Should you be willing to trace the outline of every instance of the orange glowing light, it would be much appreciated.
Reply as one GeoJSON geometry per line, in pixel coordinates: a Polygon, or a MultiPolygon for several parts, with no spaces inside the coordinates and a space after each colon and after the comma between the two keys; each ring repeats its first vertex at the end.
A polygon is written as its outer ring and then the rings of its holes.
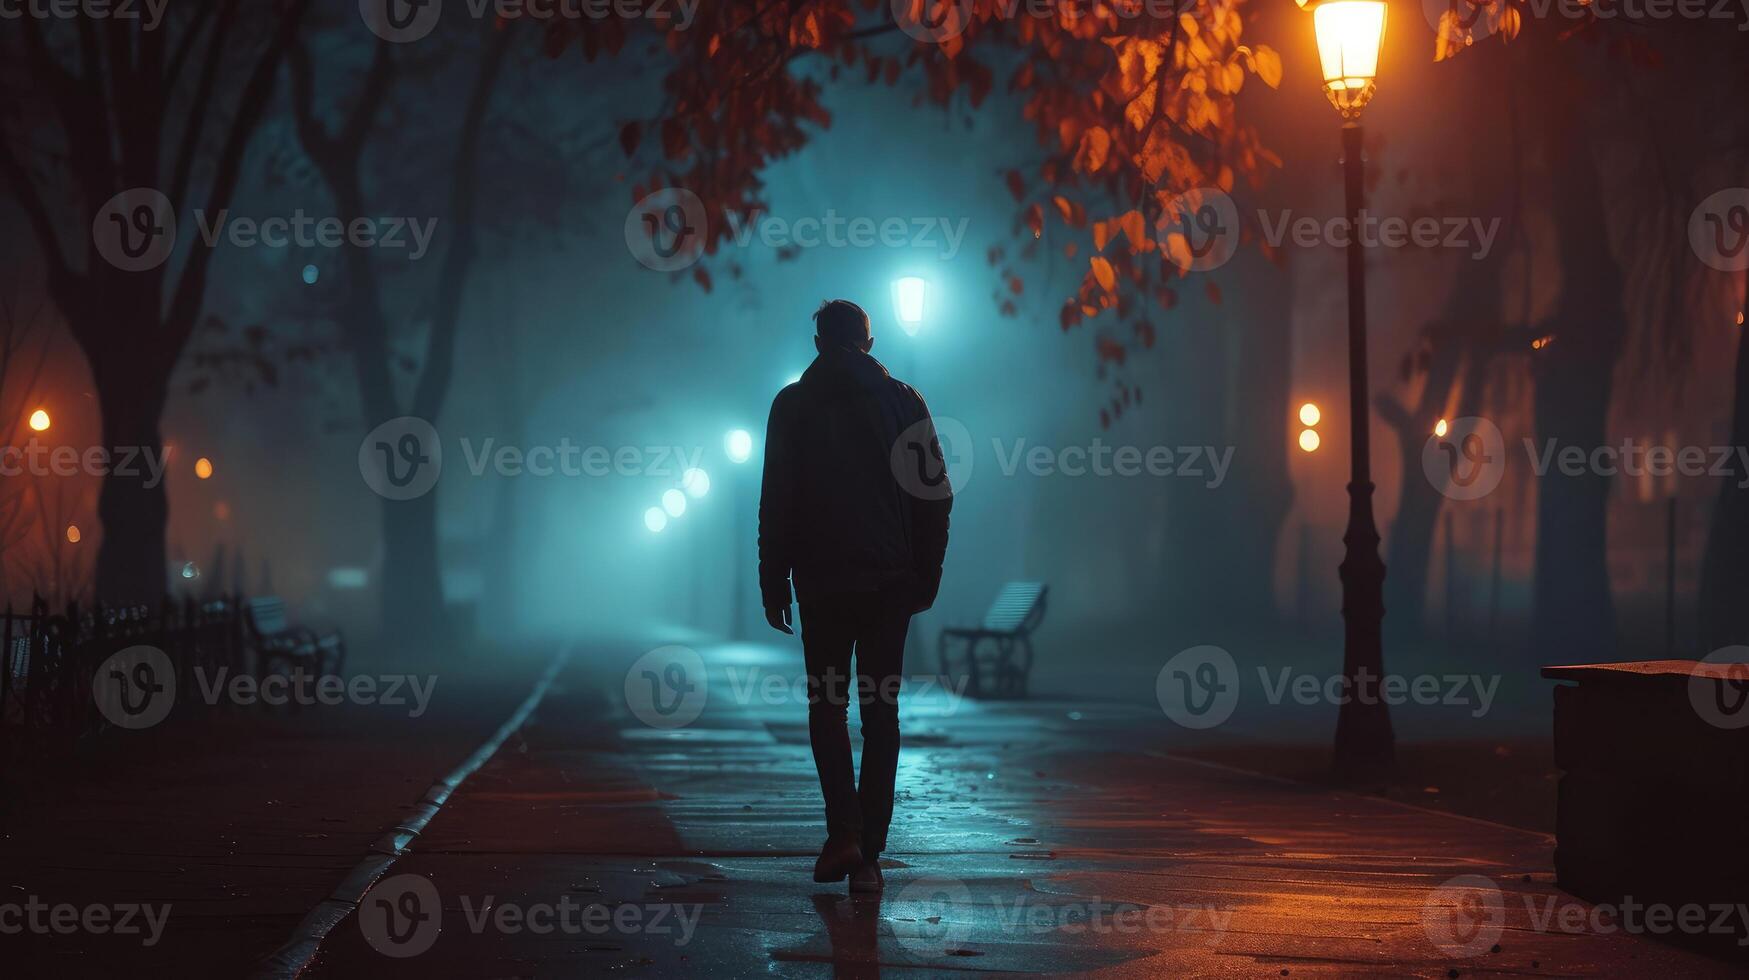
{"type": "Polygon", "coordinates": [[[1739,312],[1736,316],[1736,325],[1743,325],[1745,321],[1745,316],[1743,312],[1739,312]]]}
{"type": "Polygon", "coordinates": [[[1309,427],[1318,425],[1321,420],[1321,411],[1316,404],[1308,402],[1299,407],[1298,417],[1302,424],[1309,427]]]}
{"type": "Polygon", "coordinates": [[[1540,350],[1551,346],[1554,341],[1554,335],[1551,334],[1540,337],[1533,340],[1531,345],[1534,350],[1540,350]]]}
{"type": "Polygon", "coordinates": [[[1311,429],[1305,429],[1299,434],[1298,443],[1301,450],[1307,453],[1315,452],[1321,444],[1321,439],[1317,432],[1311,429]]]}
{"type": "Polygon", "coordinates": [[[70,524],[66,530],[66,538],[69,543],[78,543],[82,536],[80,530],[76,524],[70,524]]]}
{"type": "Polygon", "coordinates": [[[39,408],[32,413],[29,418],[29,425],[32,430],[40,432],[48,430],[51,425],[51,419],[46,410],[39,408]]]}
{"type": "Polygon", "coordinates": [[[196,461],[194,469],[195,474],[199,479],[204,480],[209,479],[213,474],[213,465],[209,459],[205,457],[201,457],[196,461]]]}
{"type": "Polygon", "coordinates": [[[1444,437],[1449,430],[1447,419],[1441,418],[1437,422],[1434,428],[1434,434],[1439,437],[1444,437]]]}

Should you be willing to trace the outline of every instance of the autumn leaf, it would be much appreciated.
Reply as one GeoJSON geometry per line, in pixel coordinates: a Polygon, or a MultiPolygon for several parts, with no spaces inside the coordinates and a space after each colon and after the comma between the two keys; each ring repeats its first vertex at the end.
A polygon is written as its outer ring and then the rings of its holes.
{"type": "Polygon", "coordinates": [[[1114,220],[1121,228],[1123,233],[1129,240],[1133,249],[1139,252],[1148,251],[1151,247],[1151,242],[1147,237],[1146,232],[1145,219],[1139,210],[1133,209],[1114,220]]]}
{"type": "Polygon", "coordinates": [[[1150,85],[1126,106],[1124,111],[1125,119],[1136,132],[1141,132],[1153,118],[1157,100],[1157,87],[1150,85]]]}
{"type": "Polygon", "coordinates": [[[1102,127],[1094,126],[1084,131],[1076,154],[1074,166],[1077,171],[1088,174],[1095,174],[1103,168],[1107,160],[1111,144],[1110,134],[1102,127]]]}
{"type": "Polygon", "coordinates": [[[1278,88],[1282,78],[1283,68],[1280,54],[1266,45],[1258,45],[1253,52],[1253,68],[1261,80],[1272,89],[1278,88]]]}
{"type": "Polygon", "coordinates": [[[1116,277],[1111,263],[1102,256],[1090,256],[1090,269],[1092,274],[1101,287],[1108,293],[1115,293],[1116,285],[1116,277]]]}

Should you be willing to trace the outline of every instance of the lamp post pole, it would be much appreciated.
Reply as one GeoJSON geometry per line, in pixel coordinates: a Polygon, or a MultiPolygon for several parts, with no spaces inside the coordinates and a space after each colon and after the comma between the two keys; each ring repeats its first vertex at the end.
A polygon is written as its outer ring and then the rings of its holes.
{"type": "Polygon", "coordinates": [[[1342,128],[1345,199],[1349,236],[1347,250],[1348,356],[1350,395],[1351,451],[1348,524],[1344,535],[1345,554],[1339,570],[1343,593],[1344,641],[1344,670],[1349,698],[1340,706],[1335,741],[1335,767],[1341,775],[1360,776],[1386,771],[1394,763],[1394,737],[1387,707],[1379,696],[1383,670],[1382,632],[1384,564],[1379,553],[1380,538],[1374,517],[1370,454],[1370,428],[1364,250],[1358,231],[1364,196],[1361,127],[1351,118],[1342,128]]]}

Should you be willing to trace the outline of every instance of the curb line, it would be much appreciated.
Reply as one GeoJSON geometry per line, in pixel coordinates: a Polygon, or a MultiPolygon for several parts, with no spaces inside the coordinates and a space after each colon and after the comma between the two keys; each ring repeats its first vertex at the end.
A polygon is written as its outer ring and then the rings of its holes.
{"type": "Polygon", "coordinates": [[[306,914],[287,942],[263,959],[249,975],[250,980],[295,980],[313,961],[326,936],[358,908],[365,894],[408,848],[460,785],[494,756],[508,738],[523,726],[545,696],[572,653],[570,645],[561,648],[521,705],[473,754],[427,790],[412,810],[372,844],[370,855],[361,860],[327,896],[306,914]]]}

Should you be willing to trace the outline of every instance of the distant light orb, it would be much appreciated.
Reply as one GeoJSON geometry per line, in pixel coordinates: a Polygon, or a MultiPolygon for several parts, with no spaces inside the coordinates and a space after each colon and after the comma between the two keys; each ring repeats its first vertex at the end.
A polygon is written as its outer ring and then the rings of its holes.
{"type": "Polygon", "coordinates": [[[751,433],[744,429],[737,428],[728,432],[725,437],[725,453],[731,461],[737,464],[744,463],[751,457],[753,442],[751,433]]]}
{"type": "Polygon", "coordinates": [[[320,274],[319,268],[313,264],[308,264],[302,268],[302,279],[305,284],[312,285],[318,281],[320,274]]]}
{"type": "Polygon", "coordinates": [[[207,457],[202,457],[196,460],[194,467],[194,472],[198,479],[204,480],[212,478],[214,470],[212,462],[207,457]]]}
{"type": "Polygon", "coordinates": [[[1434,434],[1438,437],[1444,437],[1449,430],[1447,419],[1441,418],[1437,422],[1434,428],[1434,434]]]}
{"type": "Polygon", "coordinates": [[[82,535],[80,530],[76,524],[69,524],[66,530],[66,538],[69,543],[78,543],[81,539],[82,535]]]}
{"type": "Polygon", "coordinates": [[[1299,407],[1298,417],[1302,424],[1309,427],[1318,425],[1321,420],[1321,411],[1316,404],[1308,402],[1299,407]]]}
{"type": "Polygon", "coordinates": [[[711,487],[711,483],[708,473],[702,469],[694,467],[688,469],[683,473],[682,486],[688,496],[695,498],[701,498],[707,495],[711,487]]]}
{"type": "Polygon", "coordinates": [[[200,573],[198,567],[194,562],[190,561],[185,563],[181,570],[181,577],[185,579],[194,579],[199,577],[200,573]]]}
{"type": "Polygon", "coordinates": [[[678,489],[669,489],[662,495],[662,507],[668,516],[676,518],[684,514],[687,504],[687,495],[678,489]]]}
{"type": "Polygon", "coordinates": [[[660,533],[666,526],[668,522],[668,516],[661,507],[651,507],[644,513],[644,522],[647,529],[653,533],[660,533]]]}
{"type": "Polygon", "coordinates": [[[1318,433],[1311,429],[1304,429],[1299,435],[1298,444],[1302,451],[1309,453],[1314,452],[1321,446],[1321,439],[1318,433]]]}
{"type": "Polygon", "coordinates": [[[909,335],[915,335],[922,325],[924,318],[924,304],[927,287],[926,281],[920,277],[909,276],[895,280],[893,284],[893,299],[896,315],[902,329],[909,335]]]}
{"type": "Polygon", "coordinates": [[[43,409],[37,409],[29,416],[29,425],[32,430],[37,431],[45,431],[51,427],[51,420],[49,414],[43,409]]]}

